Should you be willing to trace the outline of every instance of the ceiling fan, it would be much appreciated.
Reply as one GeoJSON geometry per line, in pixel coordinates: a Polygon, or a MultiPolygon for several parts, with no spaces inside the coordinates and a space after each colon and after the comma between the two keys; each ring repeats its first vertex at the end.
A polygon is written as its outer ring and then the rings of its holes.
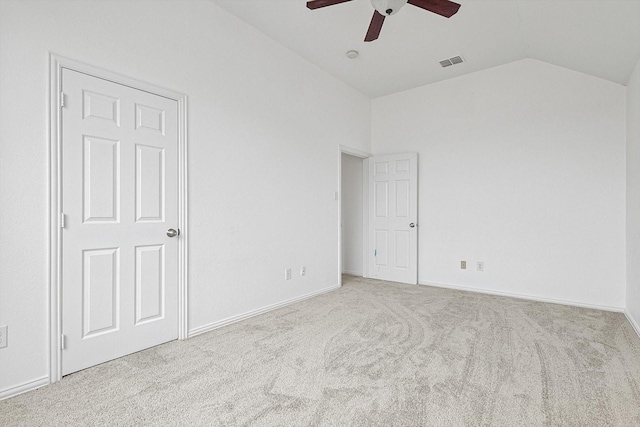
{"type": "MultiPolygon", "coordinates": [[[[371,4],[375,10],[368,30],[364,42],[370,42],[377,39],[379,35],[386,16],[390,16],[396,13],[407,3],[448,18],[454,15],[460,7],[460,4],[447,0],[371,0],[371,4]]],[[[346,2],[352,0],[312,0],[305,3],[309,9],[315,9],[346,2]]]]}

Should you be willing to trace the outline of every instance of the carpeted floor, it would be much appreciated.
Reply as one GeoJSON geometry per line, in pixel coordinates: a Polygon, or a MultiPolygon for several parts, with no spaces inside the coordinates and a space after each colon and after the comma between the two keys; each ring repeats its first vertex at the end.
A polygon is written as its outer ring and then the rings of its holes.
{"type": "Polygon", "coordinates": [[[0,402],[0,426],[27,425],[84,425],[340,426],[640,426],[640,339],[622,314],[457,291],[347,277],[342,289],[181,342],[172,342],[73,374],[53,385],[0,402]]]}

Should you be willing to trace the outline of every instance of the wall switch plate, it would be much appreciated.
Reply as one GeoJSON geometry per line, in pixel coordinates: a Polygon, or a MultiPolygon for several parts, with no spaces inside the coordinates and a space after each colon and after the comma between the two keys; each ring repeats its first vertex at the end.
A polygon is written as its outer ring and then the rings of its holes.
{"type": "Polygon", "coordinates": [[[465,260],[461,260],[463,261],[460,261],[460,268],[462,269],[466,269],[467,267],[467,262],[465,260]]]}
{"type": "Polygon", "coordinates": [[[477,271],[484,271],[484,262],[477,262],[477,271]]]}
{"type": "Polygon", "coordinates": [[[291,268],[287,268],[286,270],[285,268],[285,280],[290,280],[291,278],[291,268]]]}
{"type": "Polygon", "coordinates": [[[8,340],[8,326],[4,325],[5,326],[0,326],[0,348],[4,348],[7,347],[8,343],[7,338],[8,340]]]}
{"type": "Polygon", "coordinates": [[[306,267],[304,266],[302,266],[300,271],[300,275],[303,276],[307,275],[306,274],[306,267]]]}

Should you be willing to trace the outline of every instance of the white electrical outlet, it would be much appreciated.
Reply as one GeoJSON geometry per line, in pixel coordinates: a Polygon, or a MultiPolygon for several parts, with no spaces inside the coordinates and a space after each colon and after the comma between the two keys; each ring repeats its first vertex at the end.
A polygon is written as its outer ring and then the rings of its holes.
{"type": "Polygon", "coordinates": [[[8,343],[7,338],[8,340],[8,326],[4,325],[5,326],[0,326],[0,348],[4,348],[7,347],[8,343]]]}
{"type": "Polygon", "coordinates": [[[477,262],[477,271],[482,271],[480,272],[484,271],[484,262],[477,262]]]}
{"type": "Polygon", "coordinates": [[[285,271],[285,280],[290,280],[291,278],[291,268],[287,268],[285,271]]]}
{"type": "Polygon", "coordinates": [[[306,266],[302,266],[300,271],[300,275],[303,276],[307,275],[306,274],[306,266]]]}
{"type": "Polygon", "coordinates": [[[460,268],[462,269],[466,269],[467,267],[467,262],[465,260],[461,260],[460,263],[460,268]]]}

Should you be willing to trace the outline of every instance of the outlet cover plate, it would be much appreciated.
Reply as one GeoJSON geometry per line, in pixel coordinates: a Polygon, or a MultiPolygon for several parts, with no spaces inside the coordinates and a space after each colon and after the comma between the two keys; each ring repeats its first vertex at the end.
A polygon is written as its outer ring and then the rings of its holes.
{"type": "Polygon", "coordinates": [[[8,343],[8,326],[4,325],[0,327],[0,348],[4,348],[7,347],[8,343]]]}

